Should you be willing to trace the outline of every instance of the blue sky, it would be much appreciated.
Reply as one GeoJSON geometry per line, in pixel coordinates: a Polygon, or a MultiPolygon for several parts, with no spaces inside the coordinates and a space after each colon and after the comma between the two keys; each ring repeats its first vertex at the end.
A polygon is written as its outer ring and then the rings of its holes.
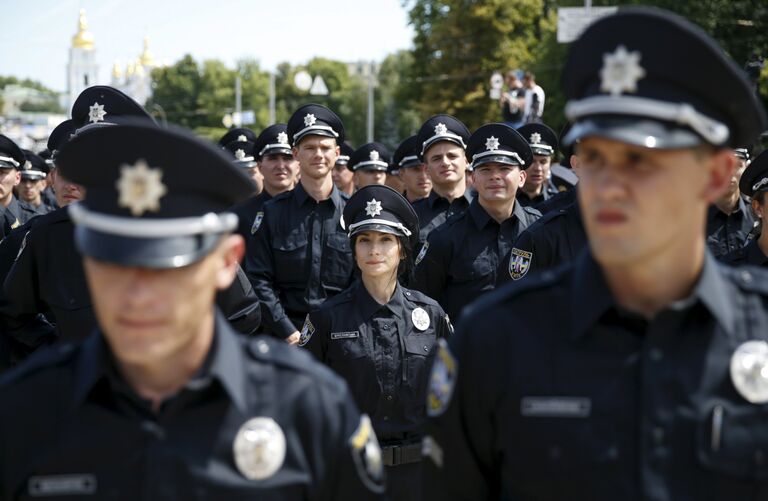
{"type": "Polygon", "coordinates": [[[66,84],[66,65],[72,36],[76,33],[79,8],[85,8],[90,31],[94,34],[100,71],[100,83],[109,83],[113,61],[124,62],[141,54],[143,36],[149,36],[151,49],[157,59],[173,62],[188,52],[197,59],[218,58],[229,64],[242,57],[255,57],[268,70],[283,61],[299,64],[317,56],[345,61],[380,60],[389,53],[411,46],[413,31],[407,23],[407,14],[398,0],[43,0],[3,0],[3,28],[0,32],[0,74],[37,79],[53,89],[64,91],[66,84]]]}

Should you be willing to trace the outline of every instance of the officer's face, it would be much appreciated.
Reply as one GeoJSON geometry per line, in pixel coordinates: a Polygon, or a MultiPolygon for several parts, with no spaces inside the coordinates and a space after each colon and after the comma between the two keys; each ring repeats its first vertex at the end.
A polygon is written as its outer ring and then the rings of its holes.
{"type": "Polygon", "coordinates": [[[428,173],[426,164],[421,164],[417,166],[404,168],[399,169],[399,175],[403,182],[407,194],[412,198],[423,198],[428,196],[432,187],[432,183],[428,173]]]}
{"type": "Polygon", "coordinates": [[[95,260],[88,257],[84,257],[84,267],[98,322],[117,360],[123,364],[157,364],[172,357],[183,356],[195,347],[212,329],[214,298],[216,291],[229,287],[235,275],[237,263],[243,254],[244,244],[241,235],[232,235],[225,238],[213,252],[200,261],[182,268],[161,270],[127,267],[95,260]]]}
{"type": "Polygon", "coordinates": [[[293,188],[298,170],[298,162],[290,155],[276,153],[264,155],[259,163],[259,167],[264,179],[264,184],[272,193],[284,191],[293,188]]]}
{"type": "Polygon", "coordinates": [[[386,172],[382,171],[376,171],[358,170],[353,173],[354,179],[354,183],[357,189],[359,189],[369,185],[384,185],[386,180],[386,172]]]}
{"type": "Polygon", "coordinates": [[[49,175],[51,179],[53,189],[54,189],[56,200],[59,207],[63,207],[69,205],[70,203],[85,199],[86,189],[78,184],[72,183],[62,176],[57,168],[54,168],[49,175]]]}
{"type": "Polygon", "coordinates": [[[527,177],[525,183],[525,187],[527,191],[531,191],[538,190],[546,181],[550,175],[550,169],[551,157],[543,155],[533,155],[533,160],[530,166],[526,169],[527,177]]]}
{"type": "Polygon", "coordinates": [[[712,151],[707,149],[655,150],[599,138],[589,138],[581,141],[578,150],[581,171],[578,195],[590,246],[597,260],[603,265],[642,266],[673,252],[690,257],[692,242],[700,241],[703,247],[705,213],[708,205],[722,195],[729,183],[736,161],[728,150],[712,151]]]}
{"type": "Polygon", "coordinates": [[[0,200],[5,201],[12,195],[13,189],[16,186],[20,183],[20,174],[18,170],[10,168],[0,168],[0,200]]]}
{"type": "Polygon", "coordinates": [[[454,143],[447,141],[441,141],[429,147],[425,153],[424,157],[432,183],[438,186],[452,186],[464,179],[467,166],[467,161],[464,149],[454,143]]]}
{"type": "Polygon", "coordinates": [[[364,277],[392,277],[396,278],[397,270],[401,257],[400,243],[398,238],[391,234],[373,231],[367,231],[359,233],[355,242],[355,257],[356,263],[364,277]]]}
{"type": "Polygon", "coordinates": [[[37,203],[39,199],[41,191],[45,188],[46,184],[45,179],[33,179],[25,178],[27,179],[22,179],[18,187],[18,194],[20,199],[27,202],[33,202],[37,203]]]}
{"type": "Polygon", "coordinates": [[[386,174],[385,185],[393,189],[399,193],[403,193],[405,187],[399,175],[399,171],[395,172],[389,172],[386,174]]]}
{"type": "Polygon", "coordinates": [[[526,178],[526,173],[517,166],[495,163],[490,163],[482,164],[474,169],[472,173],[473,185],[476,190],[481,201],[492,202],[500,202],[514,200],[517,190],[523,186],[526,178]]]}
{"type": "Polygon", "coordinates": [[[328,175],[334,166],[339,155],[339,148],[336,143],[335,139],[327,137],[314,135],[310,135],[301,139],[298,145],[293,148],[293,154],[299,163],[301,175],[316,179],[320,179],[328,175]]]}
{"type": "Polygon", "coordinates": [[[354,175],[352,171],[348,169],[346,165],[336,164],[333,169],[332,177],[334,183],[339,190],[346,192],[350,192],[353,185],[353,177],[354,175]]]}

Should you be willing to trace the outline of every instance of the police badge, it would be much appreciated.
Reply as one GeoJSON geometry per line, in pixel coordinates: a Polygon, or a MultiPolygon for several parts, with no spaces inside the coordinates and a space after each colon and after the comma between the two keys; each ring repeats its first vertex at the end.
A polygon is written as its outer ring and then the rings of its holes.
{"type": "Polygon", "coordinates": [[[518,280],[525,276],[530,268],[531,261],[533,254],[516,248],[512,248],[509,263],[509,271],[510,277],[514,280],[518,280]]]}
{"type": "Polygon", "coordinates": [[[251,480],[262,480],[270,477],[278,471],[284,462],[286,451],[286,440],[283,431],[272,417],[257,417],[249,420],[240,427],[233,443],[233,452],[236,466],[245,477],[251,480]]]}
{"type": "Polygon", "coordinates": [[[251,230],[251,234],[255,234],[256,232],[259,228],[263,219],[264,214],[262,211],[258,211],[256,215],[253,222],[251,230]]]}
{"type": "Polygon", "coordinates": [[[298,345],[303,346],[307,344],[307,343],[315,332],[315,329],[310,319],[309,315],[307,315],[301,331],[298,345]]]}
{"type": "Polygon", "coordinates": [[[768,402],[768,345],[765,341],[751,340],[740,345],[733,353],[730,363],[730,375],[735,388],[745,399],[754,404],[763,404],[768,402]]]}
{"type": "Polygon", "coordinates": [[[372,426],[370,418],[366,415],[362,413],[359,426],[353,434],[349,441],[354,462],[359,476],[364,485],[374,492],[379,493],[384,492],[385,480],[384,470],[381,449],[372,426]]]}
{"type": "Polygon", "coordinates": [[[430,319],[428,313],[422,308],[418,307],[412,311],[411,318],[413,324],[418,330],[422,331],[426,331],[430,324],[430,319]]]}
{"type": "Polygon", "coordinates": [[[427,415],[431,417],[436,417],[442,414],[446,409],[451,399],[457,377],[458,365],[455,359],[451,353],[444,339],[439,339],[437,352],[430,376],[427,400],[427,415]]]}

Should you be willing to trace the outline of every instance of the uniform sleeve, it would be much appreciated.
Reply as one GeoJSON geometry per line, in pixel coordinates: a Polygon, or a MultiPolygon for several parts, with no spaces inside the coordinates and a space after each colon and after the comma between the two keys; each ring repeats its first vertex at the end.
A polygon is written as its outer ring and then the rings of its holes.
{"type": "Polygon", "coordinates": [[[27,242],[20,251],[5,280],[3,287],[4,300],[0,300],[0,320],[8,336],[24,346],[32,349],[55,341],[57,336],[55,329],[42,315],[48,308],[41,299],[36,259],[34,249],[36,241],[34,237],[36,231],[32,230],[27,236],[27,242]]]}
{"type": "Polygon", "coordinates": [[[260,325],[261,317],[260,305],[252,286],[241,267],[237,266],[237,274],[232,284],[226,289],[217,293],[216,302],[234,329],[242,334],[249,335],[255,334],[260,325]]]}
{"type": "Polygon", "coordinates": [[[448,254],[451,252],[448,242],[439,237],[441,232],[432,231],[429,235],[416,258],[416,264],[413,276],[413,280],[408,286],[423,293],[429,297],[439,302],[442,300],[444,288],[447,282],[447,270],[450,259],[448,254]]]}
{"type": "Polygon", "coordinates": [[[270,332],[281,338],[285,339],[296,330],[294,325],[287,316],[280,302],[274,281],[274,257],[271,245],[271,235],[268,222],[268,208],[264,208],[265,215],[261,225],[251,239],[245,261],[245,271],[262,306],[262,323],[270,332]]]}
{"type": "Polygon", "coordinates": [[[307,315],[300,334],[299,346],[303,347],[312,353],[318,361],[325,363],[330,329],[330,323],[328,315],[321,311],[317,310],[311,312],[307,315]]]}
{"type": "Polygon", "coordinates": [[[505,380],[492,373],[492,367],[498,367],[488,363],[488,357],[500,350],[487,341],[488,336],[472,336],[484,329],[493,329],[493,326],[483,325],[483,320],[471,315],[463,317],[449,344],[441,341],[430,378],[427,406],[429,418],[427,423],[424,450],[424,479],[425,499],[432,501],[461,501],[496,500],[501,499],[500,464],[494,452],[496,437],[494,433],[500,427],[490,412],[500,389],[494,387],[494,383],[505,380]],[[468,332],[468,325],[474,326],[474,332],[468,332]],[[446,385],[452,388],[450,392],[445,392],[446,385]],[[482,338],[478,342],[473,338],[482,338]]]}

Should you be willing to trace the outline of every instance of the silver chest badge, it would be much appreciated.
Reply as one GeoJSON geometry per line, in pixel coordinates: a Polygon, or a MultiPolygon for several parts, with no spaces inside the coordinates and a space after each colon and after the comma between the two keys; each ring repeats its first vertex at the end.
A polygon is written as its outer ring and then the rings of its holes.
{"type": "Polygon", "coordinates": [[[768,342],[753,340],[741,344],[733,353],[730,364],[730,373],[732,381],[737,391],[748,401],[755,404],[762,404],[768,402],[768,342]]]}
{"type": "Polygon", "coordinates": [[[423,309],[419,307],[413,310],[411,317],[413,324],[418,330],[423,331],[427,330],[430,325],[430,319],[428,313],[423,309]]]}
{"type": "Polygon", "coordinates": [[[286,441],[284,433],[278,424],[270,417],[257,417],[249,420],[240,427],[233,444],[233,451],[236,467],[245,477],[251,480],[261,480],[269,478],[277,472],[283,464],[286,453],[286,441]]]}

